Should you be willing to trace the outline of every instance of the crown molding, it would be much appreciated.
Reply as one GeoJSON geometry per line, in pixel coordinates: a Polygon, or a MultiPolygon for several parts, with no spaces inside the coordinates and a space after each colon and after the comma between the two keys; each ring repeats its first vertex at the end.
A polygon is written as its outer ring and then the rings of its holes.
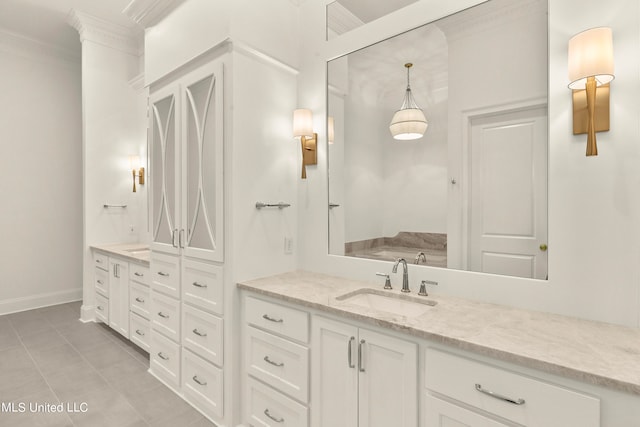
{"type": "Polygon", "coordinates": [[[0,50],[32,59],[51,59],[59,61],[64,61],[74,63],[80,63],[81,59],[81,52],[38,40],[0,28],[0,50]]]}
{"type": "Polygon", "coordinates": [[[529,17],[536,14],[547,13],[547,4],[546,0],[521,0],[515,2],[511,0],[500,0],[485,3],[465,11],[450,16],[445,19],[434,22],[445,34],[448,41],[454,41],[473,36],[480,32],[493,29],[506,22],[511,22],[520,19],[529,17]]]}
{"type": "Polygon", "coordinates": [[[94,42],[132,55],[139,56],[143,54],[144,45],[143,42],[144,35],[141,29],[130,28],[118,25],[74,9],[70,13],[67,20],[68,24],[77,30],[80,36],[81,42],[88,41],[94,42]]]}
{"type": "Polygon", "coordinates": [[[144,28],[150,27],[156,24],[162,20],[176,8],[186,0],[132,0],[125,8],[122,13],[144,28]]]}

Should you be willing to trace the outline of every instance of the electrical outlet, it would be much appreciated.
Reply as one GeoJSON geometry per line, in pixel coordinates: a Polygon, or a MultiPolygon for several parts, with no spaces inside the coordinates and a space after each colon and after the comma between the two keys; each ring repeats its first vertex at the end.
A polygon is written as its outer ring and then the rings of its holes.
{"type": "Polygon", "coordinates": [[[287,254],[292,254],[293,252],[293,239],[290,237],[285,237],[284,240],[284,253],[287,254]]]}

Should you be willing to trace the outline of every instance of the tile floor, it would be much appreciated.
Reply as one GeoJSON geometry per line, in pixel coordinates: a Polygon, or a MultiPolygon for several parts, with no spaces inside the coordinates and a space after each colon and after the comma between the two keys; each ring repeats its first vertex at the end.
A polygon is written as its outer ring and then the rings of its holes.
{"type": "Polygon", "coordinates": [[[74,302],[7,315],[0,316],[0,426],[7,427],[201,427],[214,425],[148,373],[149,361],[147,354],[103,324],[79,322],[81,302],[74,302]],[[37,404],[54,406],[63,403],[64,412],[41,411],[31,405],[37,404]],[[10,402],[17,411],[24,405],[24,412],[10,412],[10,402]]]}

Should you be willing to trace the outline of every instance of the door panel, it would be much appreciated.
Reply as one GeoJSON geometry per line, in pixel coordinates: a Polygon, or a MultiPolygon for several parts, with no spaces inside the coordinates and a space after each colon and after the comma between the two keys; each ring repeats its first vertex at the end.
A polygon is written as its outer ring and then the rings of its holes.
{"type": "Polygon", "coordinates": [[[546,250],[547,232],[547,134],[546,108],[534,108],[526,110],[505,112],[471,120],[470,163],[469,268],[474,271],[543,279],[547,277],[547,259],[546,250]]]}
{"type": "Polygon", "coordinates": [[[417,351],[416,344],[364,329],[359,329],[359,343],[361,347],[361,359],[359,379],[359,425],[370,427],[415,427],[418,423],[417,351]]]}
{"type": "Polygon", "coordinates": [[[312,412],[313,421],[312,425],[316,427],[353,427],[358,425],[358,395],[357,344],[358,329],[356,327],[317,317],[314,321],[314,356],[312,361],[314,371],[312,397],[314,404],[312,412]],[[349,360],[349,348],[351,348],[351,360],[349,360]]]}

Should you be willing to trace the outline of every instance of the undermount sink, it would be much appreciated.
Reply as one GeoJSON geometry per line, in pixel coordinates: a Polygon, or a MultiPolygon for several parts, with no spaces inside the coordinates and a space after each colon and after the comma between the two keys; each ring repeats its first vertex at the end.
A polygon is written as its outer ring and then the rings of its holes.
{"type": "Polygon", "coordinates": [[[133,247],[135,248],[123,249],[123,251],[128,253],[132,255],[144,255],[149,253],[150,252],[150,248],[146,247],[133,247]]]}
{"type": "Polygon", "coordinates": [[[354,291],[338,297],[335,299],[338,301],[378,311],[409,317],[414,317],[419,316],[429,311],[437,302],[421,296],[417,297],[373,289],[366,288],[354,291]]]}

